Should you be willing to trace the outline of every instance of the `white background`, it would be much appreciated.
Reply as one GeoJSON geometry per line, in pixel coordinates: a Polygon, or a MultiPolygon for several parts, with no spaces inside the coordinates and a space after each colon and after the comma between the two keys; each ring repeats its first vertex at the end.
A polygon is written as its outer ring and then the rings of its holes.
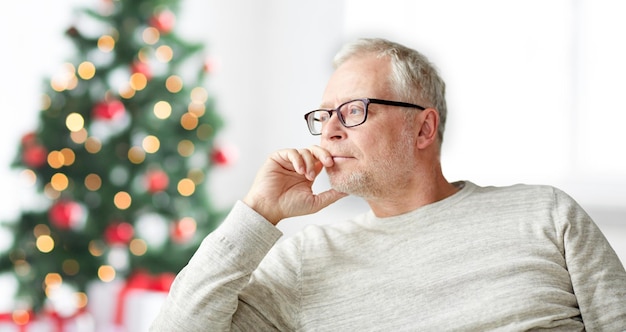
{"type": "MultiPolygon", "coordinates": [[[[506,185],[520,182],[554,184],[574,196],[594,217],[622,258],[626,262],[626,106],[623,97],[626,86],[626,21],[621,18],[626,11],[626,2],[618,0],[506,0],[452,0],[430,1],[391,0],[255,1],[186,0],[177,21],[184,37],[205,42],[217,66],[209,85],[226,124],[219,140],[237,147],[239,156],[234,165],[212,171],[210,191],[217,205],[227,207],[246,193],[258,167],[272,150],[287,147],[304,147],[318,142],[308,134],[302,115],[318,105],[326,80],[331,72],[330,60],[341,43],[354,37],[369,36],[392,38],[422,51],[437,65],[448,84],[449,120],[442,158],[445,173],[449,180],[468,179],[480,185],[506,185]]],[[[0,220],[9,220],[32,202],[27,189],[10,166],[22,134],[35,128],[43,81],[77,52],[63,34],[72,21],[74,8],[100,1],[60,0],[24,0],[7,2],[0,14],[0,139],[3,143],[0,152],[0,220]]],[[[307,223],[331,223],[367,208],[359,199],[349,197],[315,215],[286,220],[279,226],[289,235],[307,223]]],[[[315,188],[328,187],[323,175],[315,188]]],[[[0,249],[7,239],[0,234],[0,249]]]]}

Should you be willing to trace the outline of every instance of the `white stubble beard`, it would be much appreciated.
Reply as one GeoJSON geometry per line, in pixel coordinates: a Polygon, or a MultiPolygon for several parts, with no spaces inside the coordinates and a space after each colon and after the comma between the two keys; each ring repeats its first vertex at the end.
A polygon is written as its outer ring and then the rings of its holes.
{"type": "Polygon", "coordinates": [[[394,191],[405,182],[410,173],[414,171],[412,158],[414,154],[413,135],[405,129],[401,133],[397,144],[390,150],[388,154],[374,159],[365,169],[361,168],[346,174],[347,170],[343,170],[342,174],[333,170],[327,170],[332,188],[338,191],[361,197],[366,199],[371,198],[380,197],[389,193],[389,191],[394,191]]]}

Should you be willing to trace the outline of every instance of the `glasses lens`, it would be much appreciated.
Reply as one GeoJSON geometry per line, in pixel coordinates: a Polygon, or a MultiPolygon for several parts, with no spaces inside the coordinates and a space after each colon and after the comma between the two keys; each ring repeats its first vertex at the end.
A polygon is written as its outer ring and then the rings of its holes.
{"type": "Polygon", "coordinates": [[[321,111],[313,111],[307,115],[307,121],[308,127],[311,133],[315,135],[321,134],[322,130],[322,126],[324,122],[328,120],[329,116],[328,112],[320,110],[321,111]]]}
{"type": "MultiPolygon", "coordinates": [[[[336,112],[340,120],[344,126],[349,127],[357,126],[365,122],[366,116],[366,110],[367,104],[362,100],[354,100],[341,105],[336,112]]],[[[329,120],[334,110],[317,110],[306,114],[306,119],[309,130],[313,135],[317,135],[321,134],[323,124],[329,120]]]]}
{"type": "Polygon", "coordinates": [[[344,123],[347,127],[356,126],[362,124],[365,120],[366,110],[365,112],[366,105],[364,101],[360,100],[355,100],[342,105],[339,109],[342,118],[344,123]]]}

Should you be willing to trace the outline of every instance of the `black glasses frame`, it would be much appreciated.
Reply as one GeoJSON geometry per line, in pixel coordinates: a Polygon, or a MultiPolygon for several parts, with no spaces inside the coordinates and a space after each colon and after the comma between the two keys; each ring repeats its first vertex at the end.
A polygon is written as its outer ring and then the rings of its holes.
{"type": "Polygon", "coordinates": [[[358,126],[362,124],[367,120],[368,110],[369,104],[379,104],[391,106],[414,108],[418,109],[422,111],[427,108],[414,104],[403,102],[386,100],[382,99],[368,98],[360,98],[356,99],[350,100],[341,104],[337,107],[333,109],[320,109],[314,110],[305,114],[304,118],[307,124],[309,130],[312,135],[321,135],[321,132],[316,134],[313,128],[313,123],[314,119],[309,119],[313,113],[324,111],[328,113],[329,118],[332,117],[332,112],[336,113],[340,122],[344,127],[349,128],[358,126]],[[342,115],[338,110],[345,105],[355,101],[362,101],[365,105],[363,121],[359,123],[351,125],[347,125],[342,115]]]}

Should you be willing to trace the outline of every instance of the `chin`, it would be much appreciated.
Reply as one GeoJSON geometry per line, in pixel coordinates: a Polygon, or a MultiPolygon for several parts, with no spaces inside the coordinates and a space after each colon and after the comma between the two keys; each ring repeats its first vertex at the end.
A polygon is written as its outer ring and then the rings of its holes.
{"type": "Polygon", "coordinates": [[[364,197],[368,197],[372,195],[372,191],[370,187],[369,182],[366,175],[362,173],[352,173],[347,176],[342,176],[336,173],[329,173],[330,184],[332,188],[338,191],[355,196],[364,197]]]}

